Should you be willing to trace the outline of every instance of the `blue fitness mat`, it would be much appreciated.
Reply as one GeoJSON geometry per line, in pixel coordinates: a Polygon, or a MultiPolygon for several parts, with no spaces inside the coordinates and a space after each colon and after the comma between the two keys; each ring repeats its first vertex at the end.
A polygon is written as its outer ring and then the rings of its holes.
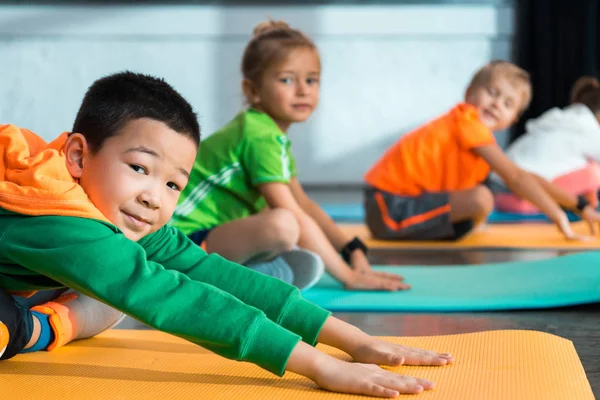
{"type": "Polygon", "coordinates": [[[427,312],[479,311],[548,308],[600,302],[600,252],[586,252],[542,260],[467,266],[375,267],[375,269],[402,275],[412,288],[408,291],[390,292],[345,291],[341,285],[328,275],[324,276],[316,286],[303,292],[305,298],[331,311],[371,311],[386,312],[397,311],[427,312]]]}
{"type": "MultiPolygon", "coordinates": [[[[360,204],[323,204],[322,207],[327,214],[334,220],[338,222],[364,222],[364,207],[360,204]]],[[[498,211],[494,211],[488,219],[488,223],[510,223],[533,222],[549,222],[548,218],[543,214],[539,213],[533,214],[525,214],[505,212],[498,211]]],[[[568,213],[569,220],[573,222],[580,220],[575,214],[568,213]]]]}

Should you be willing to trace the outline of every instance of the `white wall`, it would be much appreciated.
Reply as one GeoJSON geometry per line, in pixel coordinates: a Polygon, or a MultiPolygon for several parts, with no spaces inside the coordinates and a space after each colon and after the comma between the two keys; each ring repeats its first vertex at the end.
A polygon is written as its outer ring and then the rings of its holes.
{"type": "Polygon", "coordinates": [[[49,139],[70,128],[86,88],[102,75],[125,69],[159,75],[175,86],[192,104],[198,113],[204,133],[208,134],[226,123],[242,106],[239,66],[242,51],[254,25],[268,17],[284,19],[313,37],[320,49],[323,63],[321,104],[309,122],[292,127],[290,133],[301,179],[305,183],[360,183],[364,172],[400,135],[442,112],[461,99],[466,84],[475,70],[491,58],[509,58],[513,28],[513,9],[507,6],[481,5],[414,5],[374,6],[245,7],[185,6],[0,6],[0,123],[13,123],[30,129],[49,139]]]}

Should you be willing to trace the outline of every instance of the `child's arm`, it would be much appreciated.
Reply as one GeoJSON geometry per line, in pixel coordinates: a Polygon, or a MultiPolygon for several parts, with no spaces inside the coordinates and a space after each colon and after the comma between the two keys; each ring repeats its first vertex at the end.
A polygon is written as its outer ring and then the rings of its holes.
{"type": "Polygon", "coordinates": [[[588,204],[585,199],[583,205],[583,209],[578,209],[579,200],[578,196],[572,195],[553,183],[548,181],[542,177],[532,173],[529,173],[560,206],[576,213],[580,214],[581,218],[587,222],[589,226],[591,234],[595,235],[597,230],[596,226],[600,221],[600,215],[595,208],[588,204]]]}
{"type": "MultiPolygon", "coordinates": [[[[228,358],[252,362],[280,376],[287,370],[298,372],[313,380],[323,388],[342,392],[380,395],[417,392],[432,387],[431,383],[383,371],[372,365],[351,364],[331,357],[300,341],[298,336],[266,318],[264,313],[207,283],[196,281],[176,270],[166,270],[156,263],[147,261],[148,254],[142,246],[127,239],[113,228],[95,221],[72,217],[5,217],[0,219],[3,236],[0,242],[0,253],[4,263],[11,263],[43,274],[56,281],[99,299],[153,327],[186,339],[228,358]],[[34,236],[31,232],[43,233],[34,236]]],[[[278,294],[273,288],[287,288],[297,294],[297,289],[275,279],[254,272],[216,256],[209,256],[196,246],[196,252],[185,251],[189,256],[200,255],[193,267],[188,268],[191,276],[200,270],[215,277],[215,283],[225,283],[219,277],[221,267],[244,271],[252,279],[229,281],[229,287],[242,291],[262,292],[264,304],[278,305],[278,294]]],[[[186,237],[175,229],[165,228],[159,234],[163,237],[162,246],[150,246],[148,250],[155,257],[182,261],[185,254],[176,252],[177,245],[171,246],[168,242],[176,243],[186,237]]],[[[296,320],[296,327],[311,324],[311,317],[297,312],[304,311],[313,314],[316,307],[305,301],[304,310],[287,305],[292,310],[287,318],[296,320]]]]}
{"type": "Polygon", "coordinates": [[[148,239],[153,243],[146,246],[148,256],[162,264],[167,268],[173,268],[183,272],[192,279],[208,283],[233,295],[245,303],[264,311],[269,318],[286,328],[302,336],[306,343],[313,344],[318,341],[341,349],[354,356],[356,360],[363,362],[377,362],[388,364],[389,360],[367,359],[369,345],[374,343],[392,346],[405,358],[405,363],[424,365],[443,365],[449,356],[433,352],[411,349],[393,345],[371,337],[351,325],[333,317],[327,312],[300,297],[299,289],[277,279],[257,273],[214,255],[209,256],[180,232],[171,228],[164,228],[148,239]],[[208,265],[205,259],[211,259],[219,265],[208,265]]]}
{"type": "Polygon", "coordinates": [[[411,348],[389,342],[370,336],[353,326],[333,317],[329,317],[322,329],[318,338],[319,342],[338,348],[349,354],[356,363],[350,365],[341,362],[322,353],[315,352],[304,343],[300,343],[293,352],[288,363],[287,370],[300,373],[311,378],[323,388],[335,391],[344,391],[384,397],[392,397],[398,394],[393,392],[418,393],[424,389],[434,388],[432,383],[385,372],[381,369],[373,365],[399,366],[404,364],[411,365],[435,365],[440,366],[454,363],[454,359],[450,354],[411,348]]]}
{"type": "Polygon", "coordinates": [[[163,227],[162,229],[142,239],[139,243],[146,251],[148,259],[159,263],[167,269],[183,273],[190,279],[208,284],[225,292],[235,297],[248,305],[263,311],[269,319],[289,330],[301,336],[305,342],[312,344],[316,342],[318,333],[330,313],[302,298],[297,288],[273,277],[258,273],[227,260],[216,254],[207,255],[200,247],[195,244],[180,231],[170,227],[163,227]],[[297,317],[302,314],[302,318],[297,317]]]}
{"type": "MultiPolygon", "coordinates": [[[[352,238],[348,237],[323,210],[320,206],[309,197],[304,191],[298,179],[295,177],[290,180],[289,186],[295,199],[301,208],[317,223],[337,252],[339,253],[343,248],[352,238]]],[[[351,253],[350,264],[354,270],[363,271],[370,271],[371,267],[364,253],[360,250],[356,250],[351,253]]]]}
{"type": "MultiPolygon", "coordinates": [[[[194,280],[179,271],[165,269],[161,264],[147,260],[147,253],[142,246],[128,239],[114,228],[92,220],[73,217],[12,217],[0,216],[0,230],[3,235],[0,244],[0,255],[3,263],[22,267],[46,276],[57,282],[97,299],[155,328],[188,340],[227,358],[252,362],[278,375],[283,374],[287,360],[301,337],[268,318],[263,311],[244,303],[237,298],[208,283],[194,280]]],[[[326,311],[319,312],[309,306],[302,320],[313,331],[314,339],[328,315],[326,311]]],[[[195,261],[196,268],[211,269],[215,275],[220,273],[219,257],[209,257],[198,248],[201,257],[195,261]]],[[[244,283],[231,282],[231,286],[239,285],[247,290],[256,280],[244,283]]],[[[272,297],[273,308],[280,305],[272,297]]],[[[298,307],[289,304],[293,311],[299,311],[298,307]]],[[[224,265],[234,264],[221,259],[224,265]]],[[[237,269],[252,272],[238,265],[237,269]]],[[[175,229],[169,229],[174,234],[180,235],[175,229]]],[[[260,285],[266,281],[258,279],[260,285]]],[[[280,290],[273,295],[281,295],[280,290]]]]}
{"type": "Polygon", "coordinates": [[[271,208],[284,208],[293,213],[300,226],[300,246],[317,253],[323,260],[328,271],[348,289],[398,290],[403,287],[400,277],[390,275],[382,276],[371,273],[363,273],[353,270],[347,265],[336,251],[324,233],[316,222],[300,207],[288,185],[283,183],[266,183],[259,186],[260,191],[271,208]]]}
{"type": "Polygon", "coordinates": [[[438,366],[450,364],[454,362],[453,358],[450,354],[407,347],[399,345],[370,336],[354,326],[334,317],[328,317],[319,334],[318,339],[319,343],[323,343],[342,350],[352,356],[355,361],[374,364],[388,365],[392,366],[397,365],[433,365],[438,366]]]}
{"type": "Polygon", "coordinates": [[[502,178],[508,189],[523,198],[530,201],[535,205],[556,224],[566,237],[570,239],[577,238],[571,228],[566,214],[549,194],[544,189],[533,176],[520,168],[508,158],[497,144],[492,144],[474,148],[473,151],[484,159],[497,174],[502,178]]]}
{"type": "MultiPolygon", "coordinates": [[[[301,342],[300,342],[289,359],[286,370],[305,376],[312,380],[320,387],[328,391],[357,394],[378,397],[396,397],[400,394],[417,394],[425,390],[433,389],[434,383],[426,380],[397,374],[386,370],[374,364],[347,362],[331,356],[301,342]]],[[[401,364],[393,364],[397,366],[401,364]]]]}

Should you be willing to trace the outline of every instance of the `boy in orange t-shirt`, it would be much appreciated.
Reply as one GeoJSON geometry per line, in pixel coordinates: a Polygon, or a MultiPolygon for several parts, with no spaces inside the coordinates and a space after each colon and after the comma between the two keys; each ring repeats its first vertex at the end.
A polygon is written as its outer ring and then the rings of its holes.
{"type": "Polygon", "coordinates": [[[373,236],[381,239],[414,240],[459,239],[471,231],[475,225],[485,220],[494,207],[493,194],[483,183],[492,170],[500,176],[511,191],[533,203],[557,224],[567,238],[575,237],[563,208],[579,212],[595,233],[594,223],[600,221],[600,215],[583,198],[570,195],[542,178],[522,170],[507,158],[493,136],[493,131],[508,129],[528,106],[531,96],[531,85],[528,73],[507,61],[492,61],[477,72],[466,90],[465,101],[452,108],[449,112],[406,135],[390,148],[378,162],[367,172],[365,179],[368,186],[365,191],[366,222],[373,236]]]}

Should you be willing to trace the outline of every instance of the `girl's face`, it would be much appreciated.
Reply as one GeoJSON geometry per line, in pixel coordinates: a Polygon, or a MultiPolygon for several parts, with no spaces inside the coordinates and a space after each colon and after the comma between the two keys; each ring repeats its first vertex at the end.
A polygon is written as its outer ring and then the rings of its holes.
{"type": "Polygon", "coordinates": [[[305,121],[312,113],[318,104],[320,80],[320,60],[316,50],[305,47],[292,49],[287,58],[282,62],[267,69],[262,76],[259,86],[252,86],[250,82],[244,82],[246,94],[253,107],[268,114],[278,125],[282,131],[286,132],[291,123],[305,121]]]}

